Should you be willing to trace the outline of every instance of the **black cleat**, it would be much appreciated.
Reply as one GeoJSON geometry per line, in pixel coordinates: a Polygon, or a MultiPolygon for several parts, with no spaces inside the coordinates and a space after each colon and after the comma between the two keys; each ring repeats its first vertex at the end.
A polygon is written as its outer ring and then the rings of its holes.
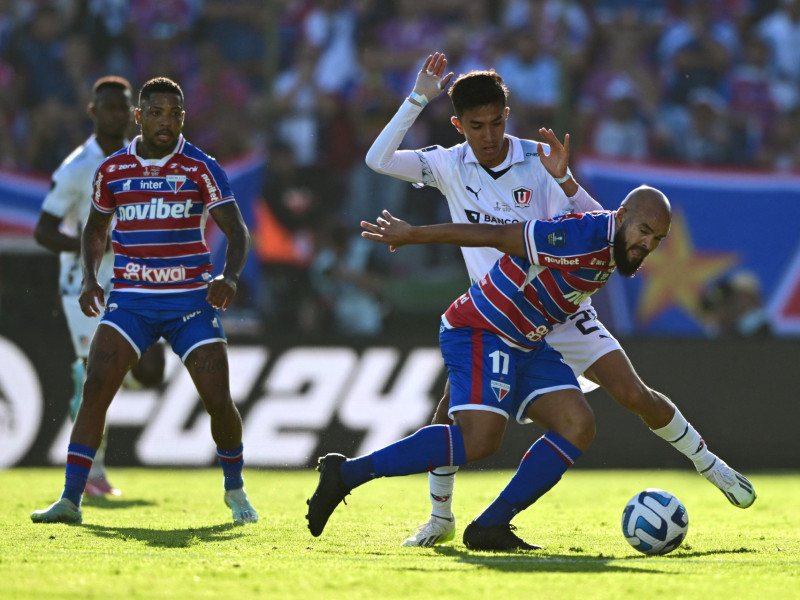
{"type": "Polygon", "coordinates": [[[340,465],[348,458],[340,454],[331,453],[319,458],[317,470],[321,473],[317,487],[311,498],[307,500],[308,510],[306,517],[311,534],[316,537],[322,533],[329,518],[339,504],[351,491],[343,484],[340,465]]]}
{"type": "Polygon", "coordinates": [[[503,551],[516,549],[527,550],[540,550],[544,547],[527,543],[512,532],[517,529],[513,524],[507,524],[488,526],[479,526],[473,520],[463,532],[463,541],[467,548],[471,550],[503,551]]]}

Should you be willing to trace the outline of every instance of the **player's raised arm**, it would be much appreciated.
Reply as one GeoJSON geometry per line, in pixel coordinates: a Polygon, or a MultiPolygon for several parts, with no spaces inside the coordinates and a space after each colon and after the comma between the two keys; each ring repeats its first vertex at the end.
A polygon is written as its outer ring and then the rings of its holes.
{"type": "Polygon", "coordinates": [[[381,132],[367,152],[365,159],[367,166],[379,173],[393,176],[406,181],[417,182],[422,180],[422,171],[419,159],[414,150],[398,150],[407,131],[415,121],[423,107],[443,90],[451,80],[453,73],[443,75],[447,64],[446,54],[437,52],[427,58],[420,70],[414,89],[391,120],[381,132]]]}
{"type": "Polygon", "coordinates": [[[108,241],[108,230],[114,213],[103,213],[91,206],[87,221],[82,233],[81,244],[82,276],[82,286],[79,298],[79,304],[83,313],[90,317],[94,317],[100,314],[105,303],[104,290],[97,279],[97,273],[106,250],[108,241]]]}
{"type": "Polygon", "coordinates": [[[520,256],[526,256],[523,232],[526,223],[522,222],[503,225],[475,224],[461,224],[451,223],[421,226],[413,226],[404,221],[393,216],[388,210],[384,210],[375,223],[361,221],[363,230],[361,236],[367,239],[389,245],[391,252],[404,245],[423,244],[446,244],[464,247],[493,247],[504,253],[520,256]]]}
{"type": "Polygon", "coordinates": [[[233,202],[227,202],[212,209],[209,213],[222,232],[226,236],[227,244],[225,263],[222,273],[209,283],[207,298],[208,302],[216,308],[224,310],[228,307],[237,290],[239,278],[246,262],[250,244],[250,236],[237,204],[233,202]]]}

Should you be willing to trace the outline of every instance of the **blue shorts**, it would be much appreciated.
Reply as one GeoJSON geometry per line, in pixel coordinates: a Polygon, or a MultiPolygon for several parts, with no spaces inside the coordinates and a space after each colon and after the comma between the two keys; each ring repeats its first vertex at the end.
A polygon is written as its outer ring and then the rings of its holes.
{"type": "Polygon", "coordinates": [[[113,327],[126,338],[139,356],[161,337],[165,338],[183,363],[195,347],[214,342],[227,342],[218,311],[205,300],[205,289],[201,294],[195,292],[168,297],[155,298],[153,294],[148,295],[125,292],[111,294],[100,323],[113,327]]]}
{"type": "Polygon", "coordinates": [[[550,392],[563,389],[581,389],[572,370],[563,359],[561,355],[544,341],[536,349],[528,350],[512,347],[496,335],[481,329],[464,327],[450,328],[443,324],[440,330],[440,347],[449,376],[450,388],[449,414],[464,410],[481,410],[499,413],[507,417],[512,416],[520,423],[531,423],[525,412],[537,397],[550,392]]]}

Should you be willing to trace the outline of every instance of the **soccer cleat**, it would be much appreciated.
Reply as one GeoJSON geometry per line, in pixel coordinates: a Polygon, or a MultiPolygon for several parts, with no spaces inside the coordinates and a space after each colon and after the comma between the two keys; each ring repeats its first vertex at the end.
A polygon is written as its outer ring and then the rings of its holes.
{"type": "Polygon", "coordinates": [[[61,498],[46,509],[34,511],[31,515],[31,520],[35,523],[53,523],[82,524],[82,514],[80,508],[67,498],[61,498]]]}
{"type": "Polygon", "coordinates": [[[731,504],[740,508],[746,508],[752,505],[757,497],[752,484],[749,480],[730,467],[722,460],[717,457],[710,467],[699,473],[722,491],[725,496],[731,504]]]}
{"type": "Polygon", "coordinates": [[[539,550],[544,548],[540,546],[531,544],[526,542],[513,533],[517,528],[511,523],[491,526],[479,526],[473,521],[466,528],[463,535],[463,542],[469,550],[480,550],[499,551],[520,549],[525,550],[539,550]]]}
{"type": "Polygon", "coordinates": [[[234,522],[239,525],[243,525],[246,523],[254,523],[258,521],[258,514],[254,508],[250,503],[243,487],[232,490],[226,490],[224,497],[225,504],[231,509],[234,522]]]}
{"type": "Polygon", "coordinates": [[[118,489],[113,487],[108,481],[105,475],[102,475],[98,477],[91,477],[87,480],[84,492],[85,495],[89,497],[103,497],[107,495],[112,496],[120,496],[122,492],[118,489]]]}
{"type": "Polygon", "coordinates": [[[322,533],[329,518],[337,506],[351,492],[343,483],[341,472],[341,464],[348,459],[340,454],[331,453],[319,458],[317,469],[320,473],[318,485],[312,497],[307,500],[308,510],[306,517],[311,534],[316,537],[322,533]]]}
{"type": "Polygon", "coordinates": [[[403,542],[400,546],[407,547],[431,547],[449,542],[454,539],[456,528],[455,516],[448,519],[431,515],[430,520],[416,528],[414,534],[403,542]]]}

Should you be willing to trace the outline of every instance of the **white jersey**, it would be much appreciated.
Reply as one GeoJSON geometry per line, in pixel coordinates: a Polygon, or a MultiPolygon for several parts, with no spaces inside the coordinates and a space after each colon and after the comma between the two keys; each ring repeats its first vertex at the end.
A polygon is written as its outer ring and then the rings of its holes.
{"type": "MultiPolygon", "coordinates": [[[[537,151],[537,143],[507,135],[509,151],[503,163],[492,169],[481,166],[467,142],[448,148],[433,146],[418,150],[398,150],[404,135],[423,109],[407,100],[383,130],[367,153],[366,162],[374,170],[415,184],[436,187],[446,197],[453,223],[490,223],[501,224],[534,219],[549,219],[572,212],[586,212],[603,209],[581,186],[573,197],[568,197],[542,164],[537,151]]],[[[587,298],[578,313],[565,323],[556,325],[546,340],[560,352],[578,376],[595,361],[608,352],[621,347],[596,318],[594,310],[587,298]]],[[[469,247],[461,248],[472,283],[486,274],[503,253],[493,248],[469,247]]],[[[597,386],[582,379],[584,392],[597,386]]],[[[549,145],[543,144],[546,153],[549,145]]]]}
{"type": "MultiPolygon", "coordinates": [[[[509,145],[509,153],[504,163],[493,169],[487,169],[478,162],[467,142],[446,149],[436,145],[417,151],[422,167],[423,176],[420,183],[438,188],[447,199],[452,221],[456,223],[479,223],[498,224],[547,219],[573,212],[584,212],[603,208],[585,193],[569,198],[542,165],[538,155],[536,143],[506,135],[509,145]],[[581,206],[576,206],[576,201],[583,201],[581,206]]],[[[461,247],[472,284],[485,275],[503,254],[497,249],[484,247],[461,247]]]]}
{"type": "MultiPolygon", "coordinates": [[[[81,146],[75,149],[61,164],[52,176],[51,187],[42,204],[42,210],[62,219],[61,230],[70,235],[79,236],[88,218],[91,201],[93,178],[98,167],[105,160],[106,156],[93,135],[81,146]]],[[[60,265],[59,288],[62,295],[76,296],[80,293],[82,274],[80,252],[60,252],[60,265]]],[[[113,254],[110,250],[103,258],[97,277],[98,281],[109,292],[113,267],[113,254]]]]}
{"type": "MultiPolygon", "coordinates": [[[[406,101],[367,153],[367,164],[378,172],[401,178],[416,184],[436,187],[446,197],[453,223],[489,223],[500,224],[557,217],[572,212],[586,212],[603,208],[581,188],[573,197],[567,197],[560,186],[546,170],[539,159],[536,142],[521,139],[508,135],[509,151],[504,163],[492,169],[487,169],[478,162],[472,150],[466,142],[449,148],[434,146],[414,151],[396,151],[405,133],[422,109],[406,101]]],[[[472,283],[486,274],[503,253],[493,248],[461,248],[472,283]]],[[[546,153],[550,148],[543,143],[546,153]]]]}

